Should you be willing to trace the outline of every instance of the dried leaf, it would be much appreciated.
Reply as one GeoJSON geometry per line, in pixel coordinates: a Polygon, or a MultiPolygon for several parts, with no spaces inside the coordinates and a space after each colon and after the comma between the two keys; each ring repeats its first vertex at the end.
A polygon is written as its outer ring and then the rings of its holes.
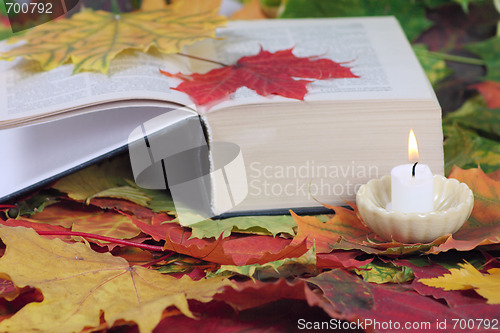
{"type": "MultiPolygon", "coordinates": [[[[140,230],[131,220],[128,216],[111,211],[104,211],[93,207],[89,207],[70,203],[64,204],[56,204],[46,208],[41,212],[34,215],[28,221],[64,227],[65,228],[71,228],[71,231],[89,233],[121,239],[130,239],[139,235],[140,230]]],[[[107,244],[107,242],[99,241],[100,244],[107,244]]]]}
{"type": "MultiPolygon", "coordinates": [[[[165,190],[152,190],[148,189],[140,188],[141,191],[147,195],[151,199],[146,206],[155,212],[160,213],[162,212],[167,213],[170,215],[176,215],[176,211],[174,203],[172,198],[169,192],[165,190]]],[[[133,185],[137,188],[137,185],[134,183],[133,185]]]]}
{"type": "Polygon", "coordinates": [[[174,217],[170,215],[163,213],[155,213],[152,209],[135,204],[127,200],[120,199],[102,198],[94,198],[89,202],[93,205],[99,207],[103,209],[112,209],[118,212],[130,215],[136,218],[141,220],[148,221],[150,224],[153,218],[154,218],[160,222],[169,221],[174,219],[174,217]]]}
{"type": "Polygon", "coordinates": [[[369,284],[354,276],[350,273],[340,269],[336,269],[321,274],[313,278],[308,279],[308,282],[318,287],[323,293],[324,299],[311,292],[306,293],[309,305],[318,305],[324,308],[329,315],[335,318],[341,317],[343,319],[352,320],[358,317],[359,310],[371,311],[374,306],[374,301],[372,292],[369,284]],[[324,301],[327,301],[327,306],[332,309],[325,308],[324,301]]]}
{"type": "Polygon", "coordinates": [[[412,270],[406,267],[398,267],[391,263],[376,262],[372,262],[361,267],[355,270],[357,274],[363,277],[364,281],[374,283],[380,284],[387,283],[401,283],[409,281],[413,279],[413,274],[412,270]]]}
{"type": "MultiPolygon", "coordinates": [[[[69,231],[69,229],[58,225],[54,225],[43,223],[41,223],[38,221],[26,218],[24,219],[9,219],[5,221],[0,220],[0,224],[11,227],[15,227],[20,226],[27,228],[31,228],[37,231],[53,231],[58,232],[65,231],[69,231]]],[[[65,236],[56,235],[52,236],[43,236],[51,239],[57,238],[68,241],[72,240],[70,236],[65,236]]]]}
{"type": "Polygon", "coordinates": [[[9,300],[9,301],[15,299],[18,295],[19,297],[19,291],[15,286],[11,280],[2,278],[0,276],[0,297],[9,300]]]}
{"type": "Polygon", "coordinates": [[[253,281],[251,280],[243,282],[232,281],[232,287],[225,287],[223,291],[214,296],[214,299],[223,301],[229,304],[234,308],[240,311],[256,307],[279,300],[285,299],[306,300],[305,292],[307,285],[306,280],[300,280],[289,281],[282,278],[274,282],[262,282],[257,280],[253,281]]]}
{"type": "Polygon", "coordinates": [[[19,294],[16,298],[11,301],[7,301],[6,299],[0,299],[0,321],[10,318],[14,314],[29,303],[37,302],[41,302],[43,300],[43,296],[40,291],[33,288],[23,288],[19,290],[19,294]]]}
{"type": "Polygon", "coordinates": [[[328,253],[334,250],[360,250],[366,253],[375,254],[382,254],[394,256],[404,255],[410,253],[428,251],[432,246],[436,246],[444,242],[447,237],[438,238],[431,243],[425,244],[404,244],[397,242],[387,242],[383,240],[364,224],[359,215],[356,205],[349,203],[353,210],[345,208],[323,204],[326,208],[333,209],[336,213],[330,220],[323,222],[315,216],[299,216],[291,211],[291,213],[297,223],[298,229],[296,237],[292,240],[292,245],[305,241],[309,249],[315,243],[318,253],[328,253]]]}
{"type": "Polygon", "coordinates": [[[166,1],[162,0],[142,0],[141,3],[141,10],[144,11],[150,11],[163,9],[168,7],[168,5],[166,1]]]}
{"type": "Polygon", "coordinates": [[[174,89],[188,94],[198,105],[202,105],[219,100],[234,92],[239,88],[245,86],[263,96],[276,95],[302,100],[307,92],[306,86],[311,80],[295,80],[294,77],[311,79],[354,78],[358,77],[349,68],[328,59],[321,59],[317,57],[296,57],[292,52],[293,48],[272,53],[261,49],[258,54],[240,58],[235,65],[214,69],[204,74],[196,74],[186,75],[181,73],[173,74],[161,71],[166,76],[179,78],[184,81],[174,89]]]}
{"type": "MultiPolygon", "coordinates": [[[[259,319],[253,320],[244,320],[228,305],[221,302],[212,302],[208,304],[192,304],[193,313],[201,313],[200,318],[193,319],[182,315],[168,317],[161,321],[154,332],[173,332],[194,333],[202,330],[203,332],[232,333],[258,333],[262,332],[263,323],[259,319]]],[[[275,323],[271,323],[272,326],[266,325],[265,333],[278,333],[283,331],[278,329],[274,329],[275,323]]]]}
{"type": "Polygon", "coordinates": [[[335,244],[341,239],[360,244],[370,238],[375,237],[375,233],[363,224],[354,211],[341,207],[326,206],[335,210],[335,216],[327,222],[323,222],[316,217],[312,216],[298,216],[292,210],[291,213],[297,224],[298,228],[296,237],[293,240],[292,244],[296,244],[306,240],[309,248],[315,243],[318,253],[329,253],[335,248],[335,244]]]}
{"type": "MultiPolygon", "coordinates": [[[[88,9],[74,15],[70,18],[63,18],[40,25],[28,31],[21,36],[11,38],[10,42],[26,41],[26,43],[16,47],[2,54],[0,59],[9,60],[19,57],[38,61],[44,70],[49,70],[70,61],[74,64],[74,73],[87,70],[106,73],[109,67],[110,62],[116,55],[125,50],[130,49],[146,52],[153,47],[163,53],[172,53],[179,52],[185,46],[206,38],[215,37],[215,27],[225,24],[226,19],[218,14],[218,7],[213,7],[208,10],[197,11],[200,6],[193,4],[193,0],[184,0],[166,8],[158,10],[116,14],[103,11],[93,11],[88,9]]],[[[201,3],[205,0],[196,0],[201,3]]]]}
{"type": "Polygon", "coordinates": [[[392,328],[399,326],[402,330],[406,323],[424,323],[429,326],[419,326],[415,331],[439,331],[443,329],[443,324],[436,326],[446,320],[449,326],[444,325],[448,330],[453,319],[477,319],[482,318],[491,320],[498,317],[498,308],[490,306],[478,308],[474,305],[451,308],[431,298],[423,296],[403,286],[392,284],[386,284],[380,285],[368,283],[352,274],[340,269],[335,269],[321,274],[316,277],[308,279],[308,283],[315,285],[322,291],[322,295],[312,291],[306,290],[306,295],[310,306],[316,305],[321,307],[333,318],[348,320],[363,324],[363,329],[367,331],[382,332],[390,331],[381,328],[382,323],[392,322],[392,328]]]}
{"type": "Polygon", "coordinates": [[[346,250],[335,250],[327,254],[317,254],[317,267],[321,269],[330,268],[328,269],[339,268],[343,268],[348,269],[359,268],[372,262],[373,258],[362,260],[355,259],[364,253],[356,250],[344,251],[346,250]]]}
{"type": "Polygon", "coordinates": [[[419,282],[431,287],[442,288],[445,290],[460,290],[473,289],[480,295],[487,299],[487,304],[500,304],[500,294],[498,291],[500,287],[500,268],[493,268],[488,270],[488,274],[482,274],[468,262],[460,265],[461,269],[450,269],[448,274],[442,275],[444,276],[428,279],[420,279],[419,282]]]}
{"type": "Polygon", "coordinates": [[[257,263],[261,264],[271,261],[280,260],[286,258],[297,257],[308,251],[304,243],[295,244],[291,244],[291,240],[278,237],[246,235],[244,236],[230,236],[224,239],[220,238],[216,239],[202,239],[192,238],[189,229],[181,226],[173,222],[166,222],[153,218],[150,223],[135,219],[131,220],[145,233],[152,236],[156,240],[165,240],[164,248],[173,251],[214,263],[229,265],[244,265],[257,263]]]}
{"type": "Polygon", "coordinates": [[[100,323],[100,315],[102,310],[104,321],[111,326],[120,319],[137,323],[141,332],[151,332],[160,320],[163,310],[169,306],[175,306],[187,316],[192,316],[187,303],[187,299],[193,299],[203,302],[210,301],[215,293],[229,282],[219,278],[194,282],[188,278],[177,279],[139,266],[130,267],[125,259],[113,256],[108,253],[98,253],[93,251],[83,243],[67,244],[57,239],[49,240],[38,236],[34,230],[18,227],[0,227],[0,236],[7,247],[6,253],[0,260],[0,272],[8,274],[17,287],[32,286],[40,290],[44,297],[42,303],[30,303],[9,319],[0,322],[0,331],[30,332],[49,331],[69,332],[80,331],[85,327],[97,327],[100,323]]]}
{"type": "MultiPolygon", "coordinates": [[[[393,261],[395,265],[408,267],[413,271],[415,278],[411,284],[411,288],[418,292],[420,294],[426,296],[431,296],[437,299],[444,299],[450,307],[457,307],[467,305],[473,305],[477,307],[486,306],[485,300],[476,294],[465,291],[445,291],[439,288],[430,287],[421,283],[419,279],[427,279],[441,276],[449,272],[446,267],[450,268],[448,264],[440,261],[439,262],[433,261],[428,257],[423,257],[418,259],[401,260],[393,261]]],[[[463,252],[459,255],[457,255],[457,260],[463,260],[463,252]]],[[[452,267],[459,267],[458,264],[452,267]]]]}
{"type": "Polygon", "coordinates": [[[464,170],[457,167],[452,170],[449,177],[454,178],[465,183],[470,187],[474,194],[474,207],[470,218],[466,226],[467,227],[477,227],[494,224],[500,224],[500,181],[493,180],[484,173],[480,168],[464,170]]]}
{"type": "Polygon", "coordinates": [[[22,201],[16,203],[16,208],[8,211],[8,217],[15,218],[19,216],[27,217],[31,216],[36,213],[43,211],[44,208],[56,203],[60,200],[60,193],[51,189],[44,189],[39,192],[32,195],[22,201]]]}
{"type": "Polygon", "coordinates": [[[297,322],[291,318],[313,318],[326,321],[330,319],[321,309],[308,307],[307,303],[303,301],[287,300],[279,300],[278,302],[264,305],[258,308],[254,308],[241,312],[237,312],[228,305],[222,302],[212,302],[207,304],[197,303],[190,305],[192,309],[193,313],[199,313],[201,318],[193,319],[181,315],[173,317],[168,317],[161,321],[155,332],[172,332],[195,333],[200,331],[214,333],[272,333],[293,332],[297,332],[297,322]]]}
{"type": "Polygon", "coordinates": [[[316,266],[316,254],[315,249],[313,246],[310,250],[301,256],[296,258],[287,258],[262,264],[256,264],[239,266],[229,265],[222,265],[215,275],[230,275],[234,273],[250,277],[251,279],[264,280],[272,278],[287,278],[293,276],[300,276],[306,273],[314,274],[317,271],[316,266]]]}
{"type": "Polygon", "coordinates": [[[500,181],[494,180],[489,177],[479,168],[467,170],[463,170],[454,166],[449,176],[467,184],[474,193],[474,206],[470,218],[458,232],[451,236],[442,244],[432,249],[431,253],[446,251],[450,249],[457,249],[463,251],[470,250],[480,245],[500,243],[500,181]]]}
{"type": "Polygon", "coordinates": [[[280,233],[294,236],[295,234],[293,228],[296,227],[296,223],[292,217],[287,215],[278,215],[276,216],[242,216],[217,220],[207,220],[190,225],[193,238],[217,238],[220,236],[224,238],[228,237],[233,232],[241,232],[254,234],[269,235],[275,236],[280,233]]]}
{"type": "Polygon", "coordinates": [[[89,205],[91,199],[101,197],[109,197],[129,200],[143,206],[147,205],[151,198],[138,188],[130,186],[125,179],[132,179],[133,177],[128,162],[123,158],[117,158],[110,162],[106,162],[99,165],[92,165],[82,170],[65,177],[58,181],[53,187],[62,192],[67,193],[70,198],[77,201],[82,201],[89,205]]]}
{"type": "Polygon", "coordinates": [[[486,82],[479,83],[470,87],[477,89],[481,94],[484,98],[489,108],[493,109],[500,108],[500,82],[490,81],[484,81],[486,82]]]}
{"type": "MultiPolygon", "coordinates": [[[[189,274],[193,272],[198,273],[202,272],[205,278],[205,271],[216,271],[219,267],[219,265],[198,259],[188,256],[177,253],[167,259],[169,263],[162,265],[158,269],[159,271],[166,274],[178,274],[181,276],[185,274],[189,274]]],[[[191,278],[194,277],[190,274],[191,278]]]]}
{"type": "Polygon", "coordinates": [[[65,177],[57,182],[53,187],[58,190],[65,193],[74,200],[83,201],[88,204],[92,203],[102,208],[113,208],[120,211],[126,211],[126,208],[120,208],[129,205],[119,199],[124,199],[133,202],[141,206],[149,208],[156,212],[166,212],[175,215],[175,207],[172,199],[168,191],[162,190],[152,190],[140,188],[132,181],[133,177],[128,157],[124,156],[120,156],[104,163],[90,166],[80,171],[65,177]]]}
{"type": "Polygon", "coordinates": [[[154,261],[155,259],[151,252],[134,247],[118,247],[112,251],[113,256],[118,256],[124,258],[129,264],[134,265],[144,265],[154,261]]]}

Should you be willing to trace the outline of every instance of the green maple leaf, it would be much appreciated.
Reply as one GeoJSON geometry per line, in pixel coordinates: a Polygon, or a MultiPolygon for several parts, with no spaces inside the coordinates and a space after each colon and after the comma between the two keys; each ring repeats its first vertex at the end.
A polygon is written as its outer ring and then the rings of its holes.
{"type": "Polygon", "coordinates": [[[361,267],[361,269],[357,269],[355,270],[357,274],[362,276],[365,281],[379,284],[388,283],[401,283],[409,281],[413,279],[413,273],[410,268],[406,267],[398,267],[389,262],[390,263],[377,262],[373,262],[368,264],[361,267]]]}
{"type": "Polygon", "coordinates": [[[239,266],[231,265],[222,265],[218,271],[213,274],[215,276],[220,276],[238,274],[246,276],[253,279],[264,280],[272,278],[286,278],[292,276],[299,276],[306,273],[317,274],[316,263],[316,253],[314,245],[313,247],[300,257],[294,258],[288,258],[281,260],[269,262],[261,265],[255,264],[239,266]]]}
{"type": "Polygon", "coordinates": [[[464,169],[474,168],[480,165],[483,170],[488,173],[497,170],[500,166],[500,144],[496,141],[482,137],[473,131],[465,129],[456,124],[444,127],[445,142],[444,143],[445,174],[449,174],[452,167],[456,165],[464,169]]]}
{"type": "Polygon", "coordinates": [[[482,133],[483,136],[500,139],[500,108],[490,109],[481,95],[475,97],[468,100],[461,108],[454,112],[448,114],[443,118],[443,123],[447,124],[456,123],[466,128],[482,133]]]}
{"type": "Polygon", "coordinates": [[[293,236],[295,235],[293,228],[297,226],[292,216],[286,215],[279,215],[277,216],[242,216],[218,220],[211,220],[211,219],[199,222],[190,226],[192,229],[192,238],[217,238],[222,235],[223,238],[228,237],[233,232],[240,232],[256,234],[270,235],[275,236],[279,233],[284,233],[293,236]]]}
{"type": "Polygon", "coordinates": [[[485,41],[468,45],[467,44],[467,49],[480,56],[486,63],[487,70],[487,74],[484,80],[500,81],[500,36],[496,36],[485,41]]]}
{"type": "Polygon", "coordinates": [[[443,133],[445,137],[444,146],[445,174],[449,173],[453,165],[456,165],[463,169],[474,168],[480,165],[485,173],[492,172],[500,168],[500,108],[494,109],[489,109],[481,96],[478,96],[469,100],[458,110],[445,116],[443,120],[443,133]]]}
{"type": "Polygon", "coordinates": [[[469,13],[469,5],[472,3],[482,3],[486,1],[484,0],[454,0],[452,1],[460,5],[465,13],[469,13]]]}
{"type": "Polygon", "coordinates": [[[408,38],[412,40],[419,36],[421,32],[428,28],[433,24],[426,18],[425,11],[426,6],[432,7],[444,3],[442,0],[414,1],[388,0],[288,0],[285,5],[279,18],[319,17],[345,17],[368,16],[394,15],[399,21],[408,38]]]}

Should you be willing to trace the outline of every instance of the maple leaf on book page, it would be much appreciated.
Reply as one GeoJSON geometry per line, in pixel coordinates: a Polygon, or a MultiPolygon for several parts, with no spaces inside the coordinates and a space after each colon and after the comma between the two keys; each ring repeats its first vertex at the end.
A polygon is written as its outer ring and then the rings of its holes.
{"type": "Polygon", "coordinates": [[[188,306],[188,299],[204,302],[209,302],[222,287],[230,285],[229,280],[217,277],[208,280],[192,281],[188,276],[178,279],[138,266],[130,266],[125,259],[113,256],[109,253],[97,253],[83,243],[67,244],[58,239],[50,240],[37,235],[34,230],[21,227],[14,228],[2,226],[0,230],[0,237],[7,247],[5,254],[0,260],[0,272],[8,275],[17,287],[33,286],[41,291],[44,297],[43,301],[28,304],[10,318],[0,322],[0,331],[19,332],[79,332],[85,327],[99,327],[102,311],[104,321],[111,326],[118,320],[131,321],[137,323],[141,332],[151,332],[161,319],[162,313],[168,306],[174,306],[187,316],[194,317],[188,306]]]}
{"type": "Polygon", "coordinates": [[[121,52],[128,49],[146,52],[153,47],[163,53],[177,53],[185,46],[201,40],[215,36],[215,28],[226,23],[226,18],[218,14],[218,6],[208,9],[204,6],[196,6],[196,2],[205,0],[184,0],[160,10],[116,14],[103,11],[95,11],[88,9],[74,15],[70,18],[63,18],[36,27],[28,31],[23,35],[9,39],[10,42],[25,41],[25,43],[1,54],[0,59],[11,60],[20,57],[38,61],[44,70],[49,70],[71,61],[74,65],[74,73],[82,71],[96,71],[106,73],[112,59],[121,52]]]}
{"type": "Polygon", "coordinates": [[[358,76],[352,73],[351,69],[329,59],[324,59],[316,57],[297,57],[292,53],[293,49],[282,50],[272,53],[261,49],[257,55],[241,57],[234,65],[214,69],[204,74],[195,74],[188,75],[180,73],[174,74],[159,70],[166,76],[178,78],[184,81],[174,89],[186,93],[199,105],[203,105],[220,100],[244,86],[255,91],[260,95],[264,96],[275,95],[302,100],[307,92],[307,85],[312,80],[297,80],[293,78],[315,79],[319,80],[337,78],[357,78],[358,76]]]}

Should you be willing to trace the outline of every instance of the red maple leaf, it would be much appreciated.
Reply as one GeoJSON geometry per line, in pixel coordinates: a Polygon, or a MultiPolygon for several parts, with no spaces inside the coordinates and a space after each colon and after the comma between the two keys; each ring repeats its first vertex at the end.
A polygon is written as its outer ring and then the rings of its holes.
{"type": "Polygon", "coordinates": [[[276,95],[302,100],[307,92],[306,86],[312,80],[297,80],[293,78],[319,79],[318,80],[334,78],[355,78],[359,77],[351,72],[351,69],[328,59],[321,59],[317,57],[296,57],[292,52],[293,48],[272,53],[261,49],[258,55],[242,57],[233,65],[215,69],[205,74],[196,74],[186,75],[181,73],[173,74],[160,70],[166,76],[178,78],[184,81],[173,89],[187,93],[200,106],[220,99],[234,92],[239,88],[245,86],[256,91],[261,96],[276,95]]]}
{"type": "Polygon", "coordinates": [[[7,26],[5,27],[10,27],[10,25],[9,20],[7,16],[3,16],[2,12],[1,14],[0,12],[0,25],[7,26]]]}
{"type": "Polygon", "coordinates": [[[471,88],[477,89],[483,96],[489,108],[494,109],[500,107],[500,83],[493,81],[486,81],[471,86],[471,88]]]}

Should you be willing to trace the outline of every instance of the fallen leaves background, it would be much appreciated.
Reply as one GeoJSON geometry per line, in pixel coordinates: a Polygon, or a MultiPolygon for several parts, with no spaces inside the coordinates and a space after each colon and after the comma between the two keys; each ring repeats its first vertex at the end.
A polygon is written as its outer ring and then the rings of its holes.
{"type": "MultiPolygon", "coordinates": [[[[456,167],[450,175],[469,184],[475,195],[477,208],[463,229],[453,236],[448,235],[429,244],[404,244],[383,242],[366,227],[357,215],[356,208],[334,207],[335,215],[278,217],[269,216],[263,219],[261,226],[257,217],[242,221],[253,223],[256,230],[233,228],[239,221],[220,227],[217,220],[205,221],[200,233],[215,236],[201,238],[193,237],[193,231],[175,222],[175,211],[155,212],[144,201],[143,206],[122,198],[92,198],[87,205],[88,186],[70,187],[73,199],[61,191],[55,200],[53,184],[49,203],[24,216],[1,221],[0,236],[7,248],[0,261],[0,278],[4,278],[2,295],[12,317],[0,322],[0,329],[29,331],[30,327],[44,328],[46,324],[67,331],[79,331],[86,327],[107,327],[122,326],[148,333],[151,329],[184,324],[193,329],[203,322],[214,327],[221,325],[231,331],[237,329],[262,329],[263,324],[276,331],[297,326],[280,315],[271,315],[276,321],[263,321],[264,311],[284,302],[318,307],[337,320],[389,320],[434,322],[445,319],[493,318],[500,309],[497,288],[500,253],[495,249],[500,240],[498,193],[500,189],[497,173],[487,175],[480,169],[463,170],[456,167]],[[466,266],[474,281],[467,275],[462,283],[454,279],[448,284],[448,268],[459,269],[465,260],[477,268],[466,266]],[[116,225],[117,219],[135,227],[132,242],[125,246],[119,242],[124,235],[116,225]],[[89,235],[84,243],[71,232],[80,224],[89,235]],[[92,239],[92,234],[112,236],[110,244],[92,239]],[[253,314],[252,320],[245,320],[241,313],[253,314]],[[65,318],[54,316],[54,307],[61,308],[58,313],[65,318]],[[40,290],[43,300],[33,293],[34,288],[40,290]],[[57,234],[59,239],[35,234],[57,234]],[[203,317],[202,322],[192,321],[193,316],[203,317]],[[146,252],[135,247],[150,246],[146,252]],[[21,302],[27,306],[14,306],[13,302],[21,302]],[[475,289],[466,293],[467,285],[475,289]],[[297,225],[290,226],[290,217],[297,225]],[[114,303],[126,304],[126,309],[114,303]],[[69,291],[73,298],[64,297],[69,291]],[[445,298],[447,305],[438,300],[445,298]],[[123,299],[113,295],[118,292],[123,299]]],[[[109,169],[116,170],[96,188],[101,191],[127,180],[116,178],[127,165],[118,158],[92,167],[98,175],[109,169]]],[[[87,170],[82,170],[60,182],[75,184],[87,170]]],[[[328,321],[319,312],[311,311],[310,317],[328,321]]],[[[292,322],[301,318],[303,312],[293,312],[292,322]]],[[[452,270],[451,275],[462,273],[452,270]]]]}
{"type": "MultiPolygon", "coordinates": [[[[129,332],[176,329],[187,332],[196,330],[276,332],[297,330],[299,318],[320,322],[371,321],[428,322],[435,331],[436,319],[497,319],[500,308],[498,296],[500,261],[500,155],[499,42],[495,34],[499,18],[492,1],[430,0],[402,5],[399,0],[315,1],[289,0],[282,6],[281,17],[393,14],[399,17],[444,109],[443,124],[446,174],[468,184],[475,194],[475,206],[470,219],[457,234],[442,237],[428,244],[405,244],[382,241],[363,224],[354,207],[331,207],[331,215],[242,217],[220,220],[207,220],[187,228],[177,224],[173,203],[167,192],[139,189],[132,181],[130,170],[120,157],[88,168],[65,178],[47,188],[13,202],[17,207],[3,207],[0,234],[3,244],[0,261],[0,330],[29,332],[32,328],[81,332],[114,328],[129,332]],[[91,237],[107,236],[107,242],[91,237]],[[76,232],[89,233],[84,237],[76,236],[76,232]]],[[[86,0],[86,7],[111,10],[109,3],[86,0]]],[[[124,12],[140,8],[138,3],[120,1],[119,6],[124,12]]],[[[112,57],[107,55],[95,69],[103,71],[112,57]]],[[[162,2],[149,1],[145,4],[168,11],[162,2]]],[[[363,327],[369,331],[388,331],[382,328],[363,327]]]]}
{"type": "Polygon", "coordinates": [[[104,311],[104,319],[111,327],[118,319],[136,322],[142,332],[151,332],[161,319],[162,312],[169,306],[174,306],[188,316],[193,317],[187,305],[187,299],[195,299],[199,301],[210,301],[212,296],[222,287],[231,283],[226,279],[216,278],[195,282],[188,277],[178,279],[138,266],[130,266],[125,259],[113,256],[109,253],[97,253],[84,243],[67,244],[58,239],[50,240],[38,236],[34,230],[21,227],[1,227],[0,236],[8,248],[0,260],[0,271],[6,274],[18,288],[28,287],[39,289],[44,296],[43,301],[28,304],[13,317],[0,322],[0,331],[50,331],[71,332],[80,331],[85,327],[95,327],[99,325],[100,311],[104,311]],[[13,244],[25,244],[20,248],[13,244]]]}

